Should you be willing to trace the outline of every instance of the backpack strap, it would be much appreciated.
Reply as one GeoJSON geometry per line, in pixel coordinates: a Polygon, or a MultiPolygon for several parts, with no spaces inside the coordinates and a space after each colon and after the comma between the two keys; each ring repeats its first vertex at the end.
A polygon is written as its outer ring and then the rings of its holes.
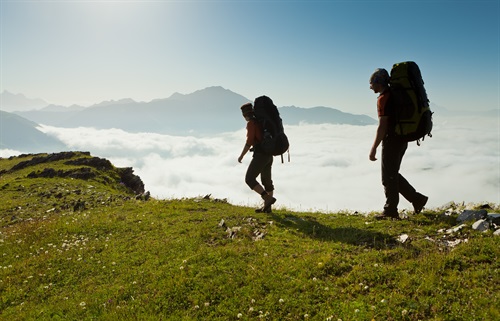
{"type": "MultiPolygon", "coordinates": [[[[290,162],[290,153],[288,148],[287,152],[288,156],[288,162],[290,162]]],[[[284,161],[283,154],[279,155],[281,156],[281,162],[284,163],[284,161]]]]}

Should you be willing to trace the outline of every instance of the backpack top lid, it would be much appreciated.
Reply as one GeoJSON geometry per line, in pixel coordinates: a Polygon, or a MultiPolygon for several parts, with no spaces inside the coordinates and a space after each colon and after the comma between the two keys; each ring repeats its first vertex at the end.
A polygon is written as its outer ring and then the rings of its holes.
{"type": "Polygon", "coordinates": [[[264,118],[268,118],[275,122],[277,122],[281,121],[277,107],[273,103],[272,99],[267,96],[263,95],[264,96],[257,97],[254,102],[254,111],[257,118],[261,117],[264,118]]]}
{"type": "Polygon", "coordinates": [[[391,70],[390,80],[390,84],[392,89],[401,90],[401,89],[406,90],[410,89],[415,91],[418,100],[419,106],[429,107],[429,101],[424,85],[424,83],[419,66],[413,61],[407,61],[394,64],[391,70]]]}
{"type": "Polygon", "coordinates": [[[254,102],[254,109],[265,109],[265,110],[269,109],[276,108],[276,107],[273,102],[272,99],[267,96],[263,95],[264,96],[257,97],[254,102]]]}
{"type": "MultiPolygon", "coordinates": [[[[263,95],[264,96],[257,97],[254,102],[254,110],[255,116],[258,120],[263,121],[267,123],[271,122],[273,127],[272,132],[283,132],[282,120],[280,117],[278,109],[274,104],[271,98],[267,96],[263,95]]],[[[263,127],[267,127],[266,123],[265,126],[263,127]]]]}

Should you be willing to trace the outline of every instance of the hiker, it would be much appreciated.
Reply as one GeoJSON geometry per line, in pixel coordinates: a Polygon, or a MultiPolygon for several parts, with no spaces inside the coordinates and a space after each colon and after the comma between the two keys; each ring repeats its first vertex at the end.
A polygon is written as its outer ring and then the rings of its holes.
{"type": "Polygon", "coordinates": [[[417,192],[412,186],[399,172],[402,160],[408,145],[407,141],[403,140],[394,133],[395,123],[395,106],[390,99],[391,94],[389,85],[390,77],[387,70],[379,68],[370,76],[370,89],[379,94],[377,101],[377,106],[379,122],[374,142],[369,153],[369,158],[372,162],[377,160],[376,155],[377,147],[382,143],[381,169],[382,175],[382,183],[384,187],[386,201],[382,215],[375,216],[378,219],[400,219],[398,211],[399,194],[403,195],[413,206],[416,214],[420,213],[429,198],[417,192]]]}
{"type": "Polygon", "coordinates": [[[268,213],[272,212],[271,206],[277,201],[273,196],[274,188],[271,174],[272,170],[273,156],[265,154],[260,150],[259,142],[262,140],[262,130],[259,124],[256,120],[252,103],[247,103],[241,106],[241,109],[243,116],[247,122],[246,128],[247,130],[247,138],[241,154],[238,158],[238,162],[240,163],[248,151],[253,151],[253,157],[248,167],[245,178],[246,184],[254,191],[260,195],[264,201],[264,205],[255,211],[258,213],[263,212],[268,213]],[[260,175],[262,185],[255,179],[260,175]]]}

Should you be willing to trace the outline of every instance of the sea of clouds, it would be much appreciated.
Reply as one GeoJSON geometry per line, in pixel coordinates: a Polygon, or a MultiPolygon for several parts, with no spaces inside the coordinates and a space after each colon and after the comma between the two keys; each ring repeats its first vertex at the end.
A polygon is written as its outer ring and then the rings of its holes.
{"type": "MultiPolygon", "coordinates": [[[[118,129],[100,130],[89,128],[61,128],[41,126],[42,131],[63,141],[70,150],[90,151],[92,155],[109,159],[116,167],[132,167],[154,197],[164,199],[203,196],[209,194],[214,198],[227,199],[231,204],[249,206],[260,206],[260,197],[245,185],[244,176],[252,155],[248,153],[241,164],[236,162],[245,142],[245,125],[242,120],[242,130],[203,138],[171,136],[149,133],[128,133],[118,129]]],[[[274,157],[273,175],[277,208],[283,207],[291,210],[331,212],[342,210],[363,212],[380,211],[384,203],[384,196],[380,176],[380,161],[370,162],[368,156],[375,134],[376,126],[324,125],[302,124],[285,128],[290,141],[290,163],[285,154],[285,162],[281,163],[281,157],[274,157]]],[[[425,139],[419,147],[415,142],[410,143],[402,164],[401,172],[419,192],[429,196],[428,208],[440,207],[451,201],[471,203],[500,203],[500,127],[498,118],[474,117],[434,117],[433,137],[425,139]]],[[[401,197],[400,209],[412,209],[411,204],[401,197]]],[[[15,155],[20,152],[3,150],[0,157],[15,155]]],[[[379,146],[377,157],[382,152],[379,146]]]]}

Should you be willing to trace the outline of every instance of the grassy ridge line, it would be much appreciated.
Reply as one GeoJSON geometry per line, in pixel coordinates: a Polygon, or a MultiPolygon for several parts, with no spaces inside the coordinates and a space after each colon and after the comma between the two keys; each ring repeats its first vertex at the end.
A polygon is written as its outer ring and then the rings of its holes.
{"type": "MultiPolygon", "coordinates": [[[[222,201],[208,199],[158,200],[141,201],[133,199],[134,193],[122,186],[112,172],[102,171],[92,180],[64,178],[26,178],[33,171],[43,171],[47,164],[11,173],[3,172],[0,181],[0,211],[1,215],[0,244],[0,319],[13,320],[347,320],[494,320],[499,318],[499,238],[489,233],[478,233],[468,228],[461,230],[459,235],[448,236],[436,231],[455,225],[454,218],[441,216],[439,212],[428,211],[401,222],[377,221],[361,215],[302,213],[280,210],[272,214],[256,214],[249,208],[230,205],[222,201]],[[453,248],[445,247],[439,240],[450,238],[469,240],[453,248]],[[397,238],[405,232],[411,240],[401,245],[397,238]],[[74,207],[79,202],[84,202],[85,207],[74,207]]],[[[13,167],[18,160],[0,160],[0,173],[13,167]]],[[[49,165],[58,170],[66,171],[76,168],[59,162],[49,165]]]]}

